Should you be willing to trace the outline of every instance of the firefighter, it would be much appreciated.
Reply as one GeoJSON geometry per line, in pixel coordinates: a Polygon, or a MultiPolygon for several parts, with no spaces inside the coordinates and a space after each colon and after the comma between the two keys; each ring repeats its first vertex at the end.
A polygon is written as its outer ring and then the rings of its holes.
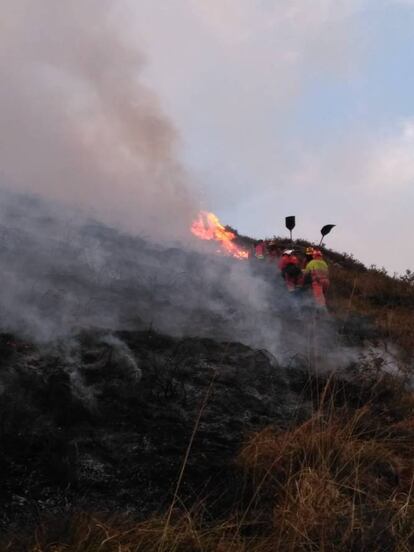
{"type": "Polygon", "coordinates": [[[302,268],[303,266],[302,280],[301,285],[302,283],[302,290],[305,291],[311,287],[312,283],[312,279],[311,274],[310,272],[306,273],[305,274],[305,270],[307,266],[313,259],[314,251],[315,251],[313,247],[307,247],[305,251],[305,258],[303,261],[302,268]]]}
{"type": "Polygon", "coordinates": [[[305,286],[307,281],[309,281],[312,288],[313,296],[317,307],[324,309],[326,309],[326,296],[325,296],[329,286],[329,269],[327,264],[323,258],[321,251],[317,250],[313,250],[313,258],[306,266],[304,270],[304,278],[305,286]]]}
{"type": "Polygon", "coordinates": [[[294,254],[294,250],[289,249],[282,252],[282,256],[279,262],[279,267],[281,271],[281,275],[285,282],[289,292],[294,292],[299,285],[301,280],[302,272],[300,268],[300,264],[298,258],[294,254]]]}
{"type": "Polygon", "coordinates": [[[255,248],[255,255],[256,259],[263,260],[265,257],[265,244],[263,240],[259,240],[256,245],[255,248]]]}
{"type": "Polygon", "coordinates": [[[303,268],[305,269],[308,263],[312,260],[313,260],[313,256],[315,251],[313,247],[307,247],[305,251],[305,258],[303,268]]]}
{"type": "Polygon", "coordinates": [[[268,261],[272,263],[276,263],[280,256],[280,252],[276,242],[277,241],[273,240],[271,241],[270,241],[267,247],[268,255],[268,261]]]}

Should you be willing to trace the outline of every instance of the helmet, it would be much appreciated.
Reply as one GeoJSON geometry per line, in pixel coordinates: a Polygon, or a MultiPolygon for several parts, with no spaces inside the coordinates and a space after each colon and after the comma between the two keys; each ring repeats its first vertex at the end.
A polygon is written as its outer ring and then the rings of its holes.
{"type": "Polygon", "coordinates": [[[313,255],[315,251],[313,247],[307,247],[305,251],[305,255],[308,256],[313,256],[313,255]]]}
{"type": "Polygon", "coordinates": [[[283,251],[282,255],[292,255],[294,252],[294,250],[292,249],[287,249],[283,251]]]}
{"type": "Polygon", "coordinates": [[[316,259],[322,259],[323,257],[323,256],[320,250],[314,250],[313,253],[313,258],[316,259]]]}

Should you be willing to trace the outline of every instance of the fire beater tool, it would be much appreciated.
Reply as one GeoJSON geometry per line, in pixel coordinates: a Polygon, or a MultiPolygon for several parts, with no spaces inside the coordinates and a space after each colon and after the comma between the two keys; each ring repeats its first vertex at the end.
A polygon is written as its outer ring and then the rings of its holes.
{"type": "Polygon", "coordinates": [[[286,227],[290,232],[290,240],[293,241],[292,234],[293,229],[295,228],[296,224],[295,216],[287,216],[285,220],[286,227]]]}
{"type": "Polygon", "coordinates": [[[331,230],[337,225],[331,224],[329,224],[322,227],[321,232],[322,235],[321,240],[319,244],[319,247],[322,246],[325,236],[331,232],[331,230]]]}

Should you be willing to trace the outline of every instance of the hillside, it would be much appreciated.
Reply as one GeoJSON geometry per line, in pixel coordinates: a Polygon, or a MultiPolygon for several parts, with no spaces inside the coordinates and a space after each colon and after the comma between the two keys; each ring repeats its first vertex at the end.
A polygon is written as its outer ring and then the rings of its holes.
{"type": "Polygon", "coordinates": [[[222,257],[209,248],[197,251],[129,236],[101,224],[65,215],[39,201],[10,197],[3,200],[3,239],[0,256],[2,270],[0,358],[1,414],[1,549],[29,551],[95,551],[258,552],[308,550],[412,550],[414,543],[414,501],[412,497],[414,437],[412,282],[364,266],[348,256],[325,250],[332,272],[330,316],[322,319],[309,309],[295,311],[274,266],[222,257]]]}
{"type": "MultiPolygon", "coordinates": [[[[378,333],[377,337],[390,341],[408,353],[407,361],[410,362],[414,346],[414,273],[408,269],[404,275],[389,275],[385,269],[374,266],[368,268],[350,254],[337,252],[322,245],[321,250],[330,267],[331,287],[329,291],[329,299],[330,311],[334,314],[336,319],[341,321],[345,329],[351,325],[354,318],[358,319],[357,324],[363,321],[375,327],[378,333]]],[[[307,247],[318,245],[305,240],[297,240],[293,242],[275,236],[270,239],[276,248],[282,250],[293,246],[302,256],[307,247]]],[[[252,248],[255,241],[245,236],[239,236],[236,231],[238,243],[247,249],[252,248]]]]}

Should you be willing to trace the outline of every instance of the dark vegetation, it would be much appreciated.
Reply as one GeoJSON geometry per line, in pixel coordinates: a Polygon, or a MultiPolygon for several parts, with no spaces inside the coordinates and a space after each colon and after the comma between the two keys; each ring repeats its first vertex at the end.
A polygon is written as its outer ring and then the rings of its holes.
{"type": "MultiPolygon", "coordinates": [[[[331,268],[330,326],[343,351],[375,350],[364,357],[351,353],[346,368],[323,370],[324,346],[319,349],[321,320],[314,313],[307,316],[308,347],[283,367],[271,354],[235,342],[193,337],[169,337],[154,331],[84,331],[71,341],[63,340],[51,348],[34,345],[10,335],[1,335],[0,358],[3,387],[0,426],[2,485],[0,503],[3,532],[0,550],[44,552],[83,551],[163,552],[380,551],[408,552],[414,549],[414,401],[412,386],[414,338],[414,287],[410,273],[397,279],[376,268],[368,269],[351,257],[324,250],[331,268]]],[[[297,242],[296,246],[303,249],[308,242],[297,242]]]]}

